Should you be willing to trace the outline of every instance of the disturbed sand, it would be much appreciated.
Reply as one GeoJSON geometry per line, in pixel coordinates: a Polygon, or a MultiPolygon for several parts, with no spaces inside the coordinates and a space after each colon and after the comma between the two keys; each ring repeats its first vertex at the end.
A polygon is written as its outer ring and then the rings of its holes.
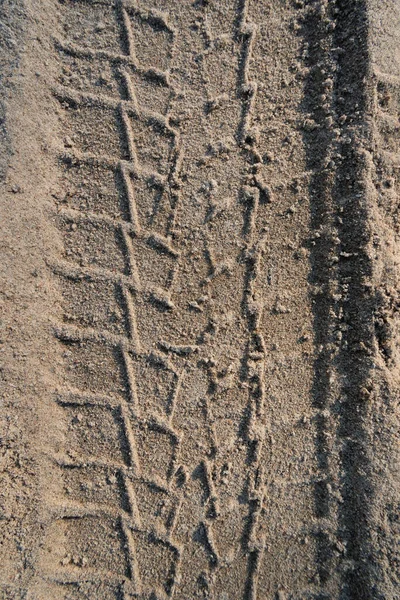
{"type": "Polygon", "coordinates": [[[0,598],[7,600],[183,600],[400,599],[399,362],[399,315],[400,69],[400,1],[392,0],[5,0],[0,4],[0,240],[1,244],[0,369],[0,598]]]}

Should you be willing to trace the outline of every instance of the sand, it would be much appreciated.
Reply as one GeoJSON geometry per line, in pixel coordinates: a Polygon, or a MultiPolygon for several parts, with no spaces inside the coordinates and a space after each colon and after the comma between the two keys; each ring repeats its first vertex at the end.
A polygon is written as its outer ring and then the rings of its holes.
{"type": "Polygon", "coordinates": [[[184,600],[397,599],[400,593],[399,444],[398,192],[400,185],[400,2],[372,0],[21,0],[3,2],[0,9],[0,202],[1,284],[0,598],[39,600],[184,600]]]}

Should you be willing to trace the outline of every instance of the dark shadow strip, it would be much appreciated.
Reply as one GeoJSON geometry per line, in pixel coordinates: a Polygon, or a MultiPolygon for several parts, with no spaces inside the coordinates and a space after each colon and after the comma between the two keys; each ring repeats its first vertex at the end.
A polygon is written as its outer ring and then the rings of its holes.
{"type": "Polygon", "coordinates": [[[319,235],[310,244],[311,275],[309,280],[313,290],[313,312],[316,355],[314,365],[313,402],[318,414],[316,421],[316,455],[321,477],[315,488],[315,509],[317,517],[331,523],[336,532],[320,530],[316,533],[318,574],[321,587],[328,589],[332,573],[339,569],[342,575],[340,598],[363,599],[373,598],[371,579],[369,509],[371,503],[370,468],[367,452],[368,443],[365,425],[365,390],[371,374],[374,331],[374,293],[371,285],[372,267],[368,251],[370,237],[367,188],[368,172],[363,150],[369,137],[367,125],[369,106],[368,89],[369,63],[366,0],[336,0],[328,3],[326,14],[321,16],[321,1],[308,1],[303,27],[309,72],[305,88],[303,109],[310,117],[310,124],[304,131],[308,170],[312,173],[309,190],[311,230],[319,235]],[[339,449],[341,502],[338,509],[337,524],[329,491],[332,478],[330,435],[333,421],[337,424],[335,445],[339,449]],[[340,395],[332,391],[330,379],[333,368],[341,385],[340,395]],[[335,548],[335,538],[344,543],[344,550],[335,548]],[[328,112],[323,106],[324,102],[331,103],[328,112]]]}

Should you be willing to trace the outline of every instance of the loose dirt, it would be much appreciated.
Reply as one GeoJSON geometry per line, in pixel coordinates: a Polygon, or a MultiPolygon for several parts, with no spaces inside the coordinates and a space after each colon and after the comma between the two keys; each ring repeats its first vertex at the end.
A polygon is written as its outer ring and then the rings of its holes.
{"type": "Polygon", "coordinates": [[[395,599],[400,595],[399,445],[398,192],[400,184],[400,5],[398,1],[334,0],[22,0],[1,3],[0,40],[1,98],[1,377],[0,597],[5,599],[64,600],[184,600],[395,599]]]}

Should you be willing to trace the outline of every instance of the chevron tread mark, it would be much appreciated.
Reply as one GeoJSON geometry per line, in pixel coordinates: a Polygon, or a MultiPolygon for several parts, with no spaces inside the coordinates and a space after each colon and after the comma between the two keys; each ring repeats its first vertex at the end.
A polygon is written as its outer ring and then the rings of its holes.
{"type": "MultiPolygon", "coordinates": [[[[379,298],[380,313],[373,310],[371,251],[367,237],[372,183],[382,205],[384,226],[397,230],[400,83],[395,77],[376,71],[370,78],[364,54],[364,71],[355,69],[356,41],[348,35],[348,16],[364,52],[364,1],[353,0],[350,11],[341,0],[221,0],[59,0],[57,8],[60,25],[52,38],[56,70],[52,90],[61,132],[51,151],[57,175],[52,196],[52,219],[60,244],[47,263],[60,298],[53,329],[58,356],[52,405],[58,420],[47,453],[45,521],[32,586],[35,599],[240,600],[366,597],[372,573],[362,556],[380,554],[371,532],[373,509],[361,508],[360,499],[368,500],[372,469],[363,408],[353,412],[351,401],[372,388],[373,352],[389,370],[395,357],[395,297],[389,290],[379,298]],[[353,78],[360,95],[351,96],[353,78]]],[[[387,501],[388,523],[384,533],[394,546],[384,559],[396,564],[397,506],[394,493],[387,501]]]]}

